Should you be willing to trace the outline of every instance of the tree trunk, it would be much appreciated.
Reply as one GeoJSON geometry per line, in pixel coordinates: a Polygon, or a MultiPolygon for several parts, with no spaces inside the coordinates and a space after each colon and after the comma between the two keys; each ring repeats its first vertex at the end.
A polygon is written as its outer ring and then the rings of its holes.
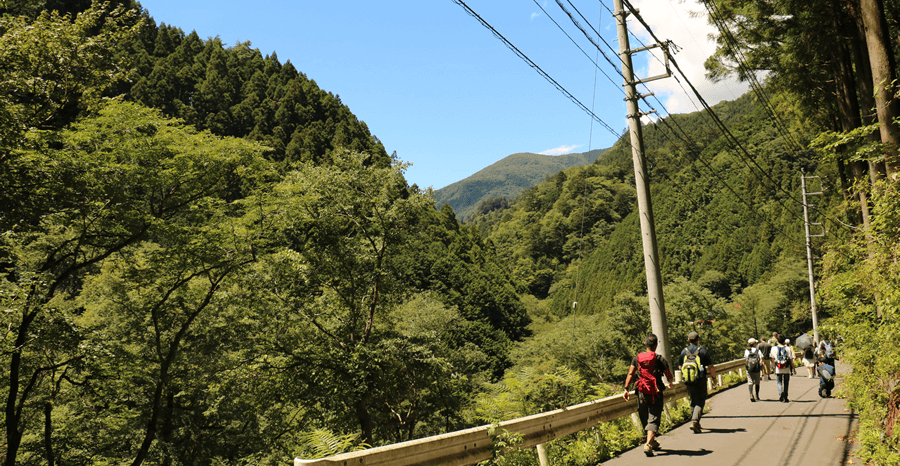
{"type": "MultiPolygon", "coordinates": [[[[848,132],[862,125],[860,108],[854,83],[856,80],[853,71],[851,53],[843,39],[836,41],[835,65],[837,104],[841,128],[843,132],[848,132]]],[[[852,195],[859,201],[860,211],[854,215],[858,218],[856,224],[869,225],[868,197],[866,188],[868,175],[864,172],[865,162],[851,162],[850,166],[853,181],[851,189],[855,191],[852,195]]],[[[834,19],[836,31],[844,30],[838,22],[840,17],[836,15],[834,19]]],[[[836,8],[834,12],[838,13],[840,9],[836,8]]]]}
{"type": "Polygon", "coordinates": [[[900,117],[900,101],[894,99],[896,72],[885,19],[882,0],[860,0],[860,10],[865,30],[866,42],[875,90],[876,111],[880,127],[881,142],[892,145],[885,157],[886,172],[889,176],[897,172],[899,167],[896,158],[896,147],[900,145],[900,129],[894,121],[895,117],[900,117]]]}
{"type": "Polygon", "coordinates": [[[48,402],[44,404],[45,423],[44,436],[45,450],[45,454],[48,466],[54,466],[55,463],[52,445],[52,403],[48,402]]]}
{"type": "Polygon", "coordinates": [[[19,388],[22,376],[22,355],[31,323],[39,314],[35,311],[24,315],[17,331],[15,346],[19,350],[12,353],[10,360],[9,385],[5,409],[5,420],[7,448],[4,466],[15,466],[19,447],[21,443],[22,433],[19,429],[19,423],[21,414],[17,408],[19,400],[19,388]]]}
{"type": "Polygon", "coordinates": [[[374,444],[372,423],[371,416],[368,412],[368,405],[366,397],[355,402],[356,415],[361,429],[363,433],[363,441],[370,446],[374,444]]]}
{"type": "MultiPolygon", "coordinates": [[[[872,73],[868,53],[866,46],[865,29],[860,11],[859,0],[854,0],[849,3],[847,10],[855,24],[855,35],[851,37],[851,48],[860,104],[862,109],[862,124],[868,126],[877,122],[872,73]]],[[[885,174],[885,167],[883,162],[869,162],[869,170],[871,181],[873,185],[879,180],[883,179],[885,174]]],[[[880,134],[872,133],[869,137],[870,142],[880,142],[880,134]]]]}

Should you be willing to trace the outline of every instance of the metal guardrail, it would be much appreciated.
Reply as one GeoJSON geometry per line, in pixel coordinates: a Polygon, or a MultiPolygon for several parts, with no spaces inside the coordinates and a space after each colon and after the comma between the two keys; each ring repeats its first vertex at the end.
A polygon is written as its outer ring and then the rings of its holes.
{"type": "MultiPolygon", "coordinates": [[[[421,465],[466,466],[490,459],[495,448],[491,432],[504,431],[520,434],[525,441],[517,447],[524,448],[533,447],[594,426],[600,422],[609,422],[637,412],[637,397],[632,397],[626,402],[620,394],[556,410],[502,422],[495,425],[487,425],[430,437],[317,459],[307,460],[295,458],[294,466],[404,466],[421,465]]],[[[738,359],[714,366],[718,377],[718,384],[722,385],[722,375],[732,372],[739,372],[743,377],[744,359],[738,359]]],[[[665,402],[672,402],[688,396],[687,387],[680,382],[665,391],[665,402]]]]}

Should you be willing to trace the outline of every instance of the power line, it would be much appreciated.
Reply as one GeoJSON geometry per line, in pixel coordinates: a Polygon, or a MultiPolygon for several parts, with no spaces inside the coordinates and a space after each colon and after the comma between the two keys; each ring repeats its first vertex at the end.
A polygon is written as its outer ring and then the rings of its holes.
{"type": "MultiPolygon", "coordinates": [[[[457,4],[463,7],[468,14],[479,21],[485,27],[491,31],[493,35],[502,41],[507,47],[539,73],[543,77],[578,106],[595,120],[602,124],[606,129],[624,143],[630,147],[630,143],[626,141],[617,133],[604,121],[600,118],[590,109],[589,109],[554,79],[523,53],[479,15],[473,10],[462,0],[452,0],[457,4]]],[[[687,78],[673,59],[673,62],[695,94],[698,97],[710,116],[718,125],[721,131],[725,134],[744,151],[746,155],[750,158],[746,151],[728,130],[714,112],[687,78]]],[[[730,191],[743,203],[760,218],[774,227],[774,224],[765,219],[752,205],[745,200],[729,185],[717,175],[715,171],[707,162],[697,155],[695,160],[698,160],[709,168],[712,174],[721,181],[726,188],[730,191]]],[[[635,15],[642,23],[658,43],[660,43],[650,29],[636,13],[635,15]]],[[[594,46],[602,53],[598,44],[591,41],[594,46]]],[[[587,35],[586,31],[579,27],[583,33],[587,35]]],[[[557,3],[565,10],[565,9],[558,0],[557,3]]],[[[692,147],[686,139],[682,138],[688,143],[688,147],[692,147]]],[[[604,40],[604,43],[611,48],[608,43],[604,40]]],[[[675,182],[670,178],[664,174],[669,180],[675,182]]],[[[562,27],[554,21],[560,29],[562,27]]],[[[691,152],[697,154],[695,150],[691,152]]],[[[687,136],[683,130],[681,131],[687,136]]],[[[575,19],[570,15],[573,20],[575,19]]],[[[782,207],[785,207],[782,203],[782,207]]]]}
{"type": "MultiPolygon", "coordinates": [[[[705,100],[680,67],[674,57],[669,57],[675,67],[682,76],[720,130],[726,138],[731,140],[739,150],[738,155],[744,154],[742,158],[745,164],[750,163],[754,165],[764,177],[769,179],[773,187],[785,193],[787,197],[799,205],[803,205],[802,201],[795,198],[793,194],[787,191],[766,172],[755,160],[721,120],[711,107],[705,100]]],[[[632,5],[629,0],[624,1],[635,17],[643,25],[654,40],[660,42],[651,29],[632,5]]]]}
{"type": "Polygon", "coordinates": [[[506,46],[555,87],[586,113],[592,117],[614,135],[617,135],[616,131],[605,122],[554,79],[529,58],[494,28],[482,18],[462,0],[453,0],[453,2],[463,7],[468,14],[477,20],[485,27],[491,31],[493,35],[502,41],[506,46]]]}
{"type": "Polygon", "coordinates": [[[772,119],[777,129],[787,141],[793,145],[795,150],[802,150],[802,146],[793,138],[775,111],[770,99],[768,95],[758,81],[756,75],[750,68],[738,42],[725,23],[723,16],[714,1],[706,1],[702,2],[709,13],[711,18],[719,31],[731,45],[728,49],[732,51],[732,57],[738,65],[739,70],[743,69],[742,74],[751,82],[751,86],[763,102],[764,106],[772,119]]]}
{"type": "MultiPolygon", "coordinates": [[[[598,70],[604,74],[611,83],[616,84],[611,77],[604,71],[600,67],[596,60],[591,58],[584,50],[546,10],[537,0],[533,0],[534,2],[547,16],[570,40],[595,66],[595,70],[598,70]]],[[[602,54],[605,59],[610,63],[617,72],[621,75],[621,72],[616,67],[614,63],[598,47],[597,49],[599,54],[602,54]]],[[[624,96],[626,92],[617,86],[617,88],[624,96]]]]}

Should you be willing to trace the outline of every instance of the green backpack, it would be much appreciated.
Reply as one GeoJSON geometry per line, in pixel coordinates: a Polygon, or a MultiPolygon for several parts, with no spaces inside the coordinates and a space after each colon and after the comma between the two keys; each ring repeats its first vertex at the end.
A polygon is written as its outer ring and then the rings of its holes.
{"type": "Polygon", "coordinates": [[[683,377],[685,383],[693,383],[700,379],[701,367],[698,357],[700,348],[699,347],[693,352],[688,351],[684,359],[681,369],[683,377]]]}

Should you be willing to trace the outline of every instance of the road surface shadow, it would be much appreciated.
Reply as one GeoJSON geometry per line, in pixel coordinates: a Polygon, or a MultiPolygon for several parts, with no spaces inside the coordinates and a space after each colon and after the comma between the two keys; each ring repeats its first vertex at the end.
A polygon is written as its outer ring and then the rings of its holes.
{"type": "Polygon", "coordinates": [[[742,432],[746,432],[746,429],[742,428],[729,429],[713,428],[703,428],[700,433],[729,433],[742,432]]]}
{"type": "Polygon", "coordinates": [[[712,453],[712,451],[704,449],[699,450],[680,450],[666,449],[662,449],[655,452],[655,456],[704,456],[712,453]]]}

